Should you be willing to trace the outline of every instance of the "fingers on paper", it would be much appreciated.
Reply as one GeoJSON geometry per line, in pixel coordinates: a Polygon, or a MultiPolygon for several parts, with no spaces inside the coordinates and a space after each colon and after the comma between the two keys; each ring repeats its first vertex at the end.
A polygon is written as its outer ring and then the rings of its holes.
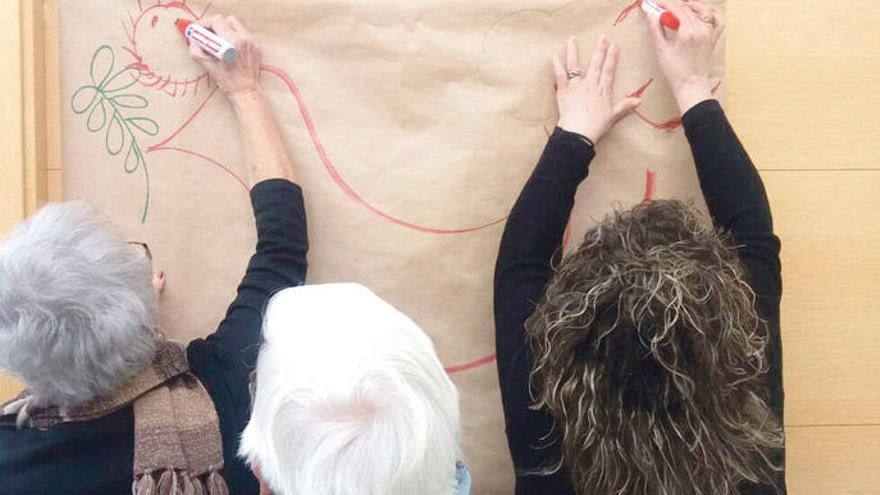
{"type": "Polygon", "coordinates": [[[580,70],[578,48],[576,43],[576,39],[574,36],[570,36],[567,40],[566,45],[566,62],[565,66],[568,71],[580,70]]]}
{"type": "Polygon", "coordinates": [[[552,60],[557,89],[561,89],[566,87],[568,80],[566,71],[560,58],[558,54],[554,53],[552,57],[552,60]]]}
{"type": "Polygon", "coordinates": [[[613,44],[609,44],[599,80],[599,88],[605,95],[610,95],[613,87],[619,55],[619,50],[617,46],[613,44]]]}
{"type": "Polygon", "coordinates": [[[608,40],[604,35],[600,35],[596,47],[592,56],[590,62],[586,77],[590,81],[598,84],[602,73],[602,69],[605,63],[609,46],[608,40]]]}

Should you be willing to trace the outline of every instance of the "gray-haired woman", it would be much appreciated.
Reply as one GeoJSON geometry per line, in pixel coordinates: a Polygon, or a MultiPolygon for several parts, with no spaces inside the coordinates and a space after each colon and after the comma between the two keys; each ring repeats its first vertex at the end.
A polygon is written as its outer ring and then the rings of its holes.
{"type": "Polygon", "coordinates": [[[161,272],[152,275],[147,248],[124,242],[105,221],[82,203],[49,205],[14,229],[0,248],[0,368],[24,381],[28,390],[0,410],[0,492],[20,494],[173,493],[199,494],[258,493],[258,483],[248,467],[236,457],[240,435],[249,417],[248,378],[256,362],[264,305],[275,291],[302,283],[306,275],[307,230],[302,195],[270,109],[258,86],[260,55],[246,29],[234,18],[213,17],[204,24],[239,47],[239,57],[233,65],[216,62],[192,45],[191,52],[231,100],[240,121],[259,241],[235,299],[216,332],[183,348],[165,341],[157,331],[158,291],[165,279],[161,272]]]}

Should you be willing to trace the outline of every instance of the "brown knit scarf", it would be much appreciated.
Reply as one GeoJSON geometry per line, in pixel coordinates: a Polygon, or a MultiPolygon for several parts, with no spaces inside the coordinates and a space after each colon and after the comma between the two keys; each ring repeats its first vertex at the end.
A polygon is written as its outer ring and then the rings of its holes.
{"type": "Polygon", "coordinates": [[[66,411],[53,407],[31,410],[32,395],[26,390],[16,399],[0,406],[0,424],[15,424],[20,428],[47,430],[60,423],[83,422],[98,419],[133,403],[134,413],[134,457],[132,494],[137,495],[228,495],[228,488],[220,472],[223,467],[223,454],[218,418],[212,400],[198,379],[190,372],[184,349],[179,344],[161,342],[155,358],[150,366],[111,396],[100,398],[66,411]]]}

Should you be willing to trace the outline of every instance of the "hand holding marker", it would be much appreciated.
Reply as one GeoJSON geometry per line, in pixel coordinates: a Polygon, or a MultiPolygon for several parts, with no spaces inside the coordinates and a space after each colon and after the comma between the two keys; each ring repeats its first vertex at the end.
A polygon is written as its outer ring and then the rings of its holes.
{"type": "Polygon", "coordinates": [[[680,21],[676,15],[664,8],[660,6],[651,0],[642,0],[640,5],[642,10],[647,14],[655,18],[659,18],[661,25],[671,30],[678,30],[680,26],[680,21]]]}
{"type": "Polygon", "coordinates": [[[175,24],[182,35],[186,38],[188,43],[194,42],[206,52],[220,60],[227,63],[234,62],[238,54],[237,49],[233,45],[210,30],[191,21],[178,18],[175,24]]]}

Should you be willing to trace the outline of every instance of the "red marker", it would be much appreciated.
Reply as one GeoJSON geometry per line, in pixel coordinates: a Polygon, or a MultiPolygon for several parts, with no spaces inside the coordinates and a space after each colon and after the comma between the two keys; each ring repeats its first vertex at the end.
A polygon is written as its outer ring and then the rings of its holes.
{"type": "Polygon", "coordinates": [[[676,15],[664,8],[658,5],[651,0],[641,0],[641,9],[647,14],[655,18],[659,18],[661,25],[671,30],[678,30],[680,25],[680,20],[676,15]]]}
{"type": "Polygon", "coordinates": [[[178,18],[175,24],[182,35],[186,38],[188,43],[195,42],[203,50],[222,61],[229,63],[233,62],[237,56],[237,51],[234,46],[210,30],[191,21],[178,18]]]}

